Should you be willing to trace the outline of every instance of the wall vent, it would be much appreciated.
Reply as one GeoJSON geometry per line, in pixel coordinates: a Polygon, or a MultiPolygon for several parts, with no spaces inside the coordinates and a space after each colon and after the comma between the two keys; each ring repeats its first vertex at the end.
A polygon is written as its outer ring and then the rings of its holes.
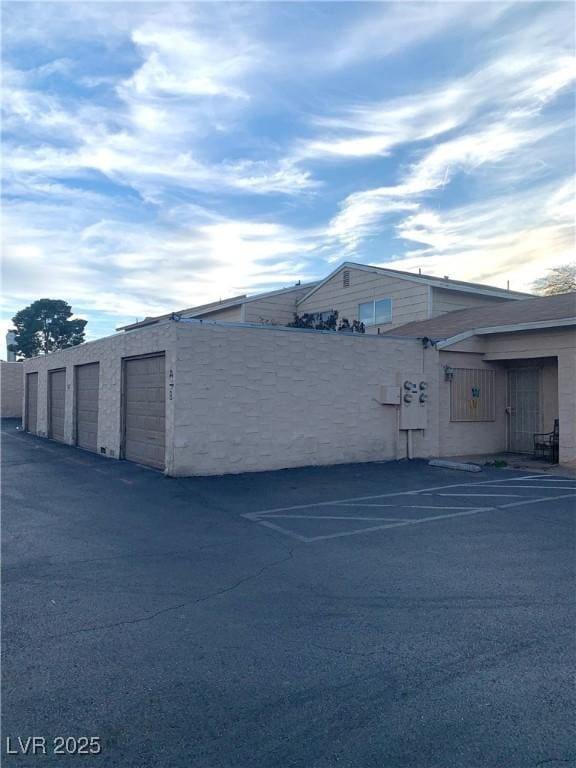
{"type": "Polygon", "coordinates": [[[349,270],[345,270],[343,273],[343,288],[348,288],[350,285],[350,274],[349,270]]]}

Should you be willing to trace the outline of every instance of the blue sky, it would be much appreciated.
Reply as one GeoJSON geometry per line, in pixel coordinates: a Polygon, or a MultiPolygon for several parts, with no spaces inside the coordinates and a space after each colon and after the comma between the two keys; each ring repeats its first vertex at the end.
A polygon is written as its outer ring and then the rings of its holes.
{"type": "Polygon", "coordinates": [[[273,289],[322,277],[346,259],[441,275],[525,289],[549,268],[573,259],[574,129],[574,9],[571,3],[430,2],[388,3],[307,2],[200,3],[3,2],[4,172],[3,331],[16,311],[40,297],[65,298],[88,323],[90,339],[135,319],[232,295],[273,289]]]}

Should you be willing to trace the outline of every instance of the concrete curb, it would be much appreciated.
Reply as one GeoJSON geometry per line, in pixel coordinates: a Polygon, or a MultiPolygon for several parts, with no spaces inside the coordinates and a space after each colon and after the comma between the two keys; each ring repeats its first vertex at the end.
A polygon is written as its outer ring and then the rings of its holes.
{"type": "Polygon", "coordinates": [[[478,472],[482,471],[481,466],[476,464],[458,462],[438,459],[435,459],[428,462],[429,467],[430,466],[451,469],[472,472],[478,472]]]}

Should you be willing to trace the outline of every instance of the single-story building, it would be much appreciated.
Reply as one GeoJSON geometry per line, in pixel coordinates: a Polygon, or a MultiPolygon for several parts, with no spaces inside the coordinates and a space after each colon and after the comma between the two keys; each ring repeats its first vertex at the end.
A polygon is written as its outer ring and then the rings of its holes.
{"type": "MultiPolygon", "coordinates": [[[[402,381],[409,379],[418,387],[426,381],[428,357],[419,340],[403,340],[379,336],[208,321],[168,319],[148,327],[139,328],[24,362],[25,376],[24,428],[31,433],[88,449],[113,458],[123,458],[163,469],[169,475],[218,474],[298,466],[393,459],[406,456],[407,440],[399,431],[399,394],[402,381]]],[[[433,443],[424,424],[428,398],[435,400],[434,384],[430,383],[422,404],[415,398],[413,407],[421,421],[411,441],[412,455],[433,455],[433,443]]]]}
{"type": "Polygon", "coordinates": [[[416,275],[405,278],[346,263],[323,283],[238,299],[240,316],[247,318],[247,304],[268,306],[266,318],[260,313],[258,322],[218,317],[218,308],[188,310],[130,325],[112,336],[26,361],[23,427],[30,432],[102,454],[159,468],[169,475],[197,475],[266,470],[307,465],[489,453],[508,449],[531,451],[533,433],[553,428],[554,418],[560,418],[560,462],[576,460],[576,394],[575,295],[535,299],[494,288],[416,275]],[[369,333],[342,333],[285,327],[291,315],[302,308],[320,313],[339,307],[353,319],[366,317],[369,333]],[[413,323],[401,323],[417,290],[422,289],[422,306],[414,303],[413,323]]]}

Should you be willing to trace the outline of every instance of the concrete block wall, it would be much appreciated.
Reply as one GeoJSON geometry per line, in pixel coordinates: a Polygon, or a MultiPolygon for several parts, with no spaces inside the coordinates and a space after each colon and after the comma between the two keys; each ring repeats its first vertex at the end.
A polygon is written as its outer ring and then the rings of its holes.
{"type": "Polygon", "coordinates": [[[481,455],[505,451],[507,446],[506,419],[506,371],[501,365],[483,362],[483,354],[460,352],[447,352],[440,352],[438,369],[439,373],[437,410],[438,414],[439,455],[446,457],[462,455],[481,455]],[[450,366],[454,368],[491,369],[495,371],[495,421],[462,422],[450,421],[451,383],[445,380],[443,365],[450,366]]]}
{"type": "Polygon", "coordinates": [[[10,362],[0,361],[0,416],[4,418],[14,418],[22,416],[23,394],[23,364],[20,362],[10,362]]]}
{"type": "MultiPolygon", "coordinates": [[[[381,384],[397,385],[399,374],[423,371],[423,351],[421,342],[380,337],[299,331],[270,327],[261,328],[190,323],[177,323],[177,354],[175,388],[175,434],[173,470],[175,474],[214,474],[267,470],[289,467],[403,458],[405,449],[397,429],[397,407],[380,405],[376,400],[381,384]]],[[[419,455],[431,455],[434,443],[427,430],[414,443],[419,455]]]]}
{"type": "MultiPolygon", "coordinates": [[[[48,399],[47,384],[49,371],[66,368],[66,400],[65,407],[64,442],[71,444],[75,443],[74,426],[75,381],[74,366],[94,362],[100,362],[98,444],[98,449],[104,448],[106,457],[118,458],[120,451],[122,433],[121,416],[121,381],[122,358],[165,351],[167,378],[175,359],[174,340],[175,336],[174,323],[169,322],[126,332],[87,343],[45,356],[34,358],[23,362],[24,374],[38,372],[38,396],[37,427],[39,436],[48,436],[48,399]]],[[[166,401],[166,440],[169,447],[173,436],[173,414],[172,401],[166,401]]]]}

